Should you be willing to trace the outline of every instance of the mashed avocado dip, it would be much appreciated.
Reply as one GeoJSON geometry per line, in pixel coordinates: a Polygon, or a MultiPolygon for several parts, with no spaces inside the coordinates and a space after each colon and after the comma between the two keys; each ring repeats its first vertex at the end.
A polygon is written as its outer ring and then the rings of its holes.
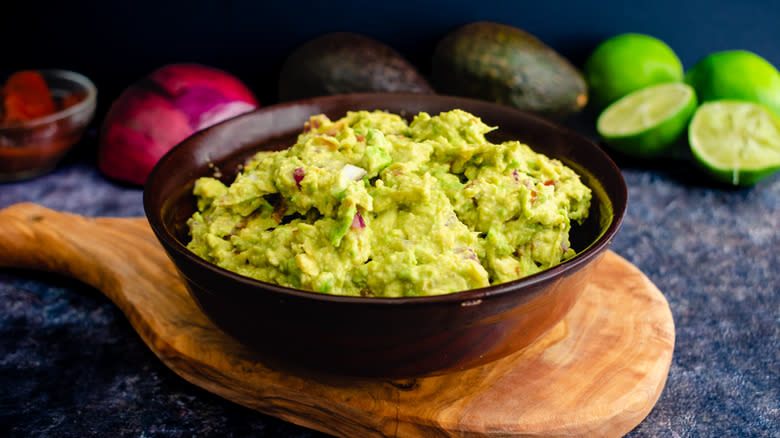
{"type": "Polygon", "coordinates": [[[517,279],[553,266],[574,255],[568,237],[571,221],[585,220],[592,194],[575,172],[558,161],[537,153],[516,140],[493,145],[484,138],[492,129],[475,116],[458,109],[432,116],[421,112],[409,124],[400,116],[381,111],[348,113],[344,118],[332,122],[324,115],[311,116],[292,148],[276,152],[260,152],[247,162],[233,183],[227,186],[213,177],[198,178],[194,186],[198,210],[188,221],[192,239],[187,247],[199,256],[219,266],[245,276],[290,287],[339,295],[398,297],[444,294],[517,279]]]}

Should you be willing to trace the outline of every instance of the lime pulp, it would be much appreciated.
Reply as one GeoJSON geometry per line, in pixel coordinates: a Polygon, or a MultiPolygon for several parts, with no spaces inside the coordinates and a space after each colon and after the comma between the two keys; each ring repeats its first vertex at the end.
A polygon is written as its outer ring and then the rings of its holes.
{"type": "Polygon", "coordinates": [[[628,155],[644,158],[648,158],[666,155],[675,147],[677,141],[685,132],[687,125],[697,106],[697,100],[693,88],[681,82],[675,82],[650,86],[631,93],[610,105],[600,115],[597,122],[597,130],[608,145],[628,155]]]}
{"type": "Polygon", "coordinates": [[[746,101],[722,100],[704,103],[698,108],[691,121],[688,134],[690,147],[694,157],[707,173],[716,179],[737,186],[748,186],[780,170],[780,120],[764,106],[746,101]]]}

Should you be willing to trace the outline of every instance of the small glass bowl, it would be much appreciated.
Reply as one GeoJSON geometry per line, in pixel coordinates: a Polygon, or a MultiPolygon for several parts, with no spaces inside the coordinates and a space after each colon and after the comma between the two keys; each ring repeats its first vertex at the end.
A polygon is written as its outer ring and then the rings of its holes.
{"type": "Polygon", "coordinates": [[[83,98],[76,104],[47,116],[27,121],[0,123],[0,182],[29,179],[52,171],[74,144],[78,142],[95,113],[97,90],[95,86],[87,77],[71,71],[54,69],[38,70],[46,81],[55,100],[61,99],[74,93],[83,98]]]}

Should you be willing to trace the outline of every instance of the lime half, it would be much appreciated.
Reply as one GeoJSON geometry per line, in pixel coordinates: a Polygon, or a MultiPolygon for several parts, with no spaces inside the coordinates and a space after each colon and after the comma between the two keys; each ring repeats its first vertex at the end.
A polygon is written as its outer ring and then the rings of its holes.
{"type": "Polygon", "coordinates": [[[597,130],[609,146],[628,155],[641,158],[651,158],[669,155],[675,147],[677,140],[681,138],[697,105],[696,95],[692,87],[681,82],[676,82],[650,86],[631,93],[610,105],[602,112],[597,121],[597,130]]]}
{"type": "Polygon", "coordinates": [[[737,186],[748,186],[780,170],[780,120],[764,106],[746,101],[722,100],[702,104],[694,115],[689,128],[689,144],[695,158],[711,176],[720,181],[737,186]]]}

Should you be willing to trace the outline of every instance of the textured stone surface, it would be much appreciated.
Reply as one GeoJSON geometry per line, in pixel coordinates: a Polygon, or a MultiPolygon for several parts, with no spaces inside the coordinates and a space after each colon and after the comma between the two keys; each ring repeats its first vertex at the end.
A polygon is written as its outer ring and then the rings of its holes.
{"type": "MultiPolygon", "coordinates": [[[[780,179],[777,175],[750,189],[736,190],[697,183],[698,175],[686,164],[670,163],[640,166],[627,162],[620,162],[629,188],[629,208],[623,227],[612,248],[640,268],[659,287],[670,303],[677,330],[676,346],[669,378],[661,399],[645,421],[627,436],[634,437],[676,437],[713,436],[774,437],[780,429],[780,233],[780,179]]],[[[119,310],[98,291],[74,280],[36,272],[0,269],[0,436],[49,437],[127,436],[138,437],[229,437],[233,436],[320,437],[316,433],[228,402],[184,381],[164,366],[141,341],[119,310]]],[[[22,201],[32,201],[50,208],[90,216],[143,216],[141,190],[107,181],[96,171],[89,141],[65,161],[55,173],[30,181],[0,185],[0,208],[22,201]]]]}

